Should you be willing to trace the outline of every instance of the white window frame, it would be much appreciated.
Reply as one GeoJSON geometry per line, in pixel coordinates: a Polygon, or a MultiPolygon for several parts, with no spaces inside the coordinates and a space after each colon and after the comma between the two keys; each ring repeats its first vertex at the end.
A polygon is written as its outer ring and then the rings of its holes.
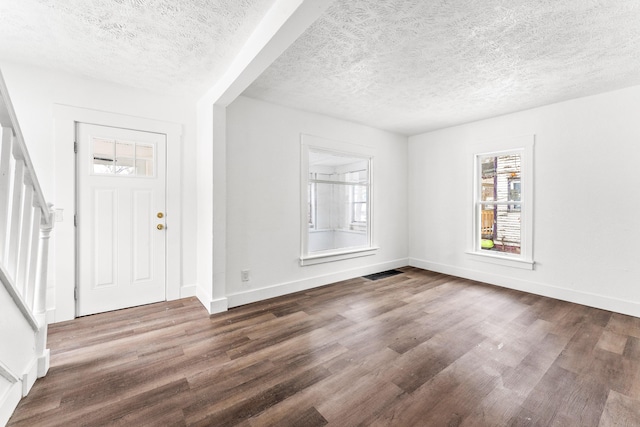
{"type": "Polygon", "coordinates": [[[374,255],[379,248],[374,245],[373,221],[374,205],[374,174],[373,170],[375,150],[371,147],[331,140],[301,133],[301,246],[300,265],[305,266],[337,261],[366,256],[374,255]],[[324,151],[331,154],[357,157],[368,161],[369,184],[367,198],[367,245],[355,248],[342,248],[309,253],[308,248],[308,241],[309,233],[315,231],[308,225],[309,151],[324,151]]]}
{"type": "MultiPolygon", "coordinates": [[[[473,260],[511,267],[532,270],[535,263],[533,257],[533,168],[535,135],[527,135],[498,141],[489,141],[472,146],[468,157],[472,163],[469,168],[473,175],[469,181],[473,186],[472,198],[470,211],[468,248],[466,252],[473,260]],[[521,189],[520,214],[521,243],[520,254],[514,254],[494,252],[481,249],[481,222],[479,204],[494,204],[481,201],[481,182],[480,178],[481,170],[480,159],[484,157],[506,155],[520,153],[520,185],[521,189]]],[[[512,201],[503,204],[514,204],[512,201]]]]}
{"type": "Polygon", "coordinates": [[[307,212],[310,222],[307,220],[308,230],[315,230],[317,227],[317,222],[316,218],[317,214],[316,191],[316,187],[315,183],[308,183],[307,193],[308,203],[307,207],[308,211],[307,212]]]}
{"type": "MultiPolygon", "coordinates": [[[[367,202],[356,201],[356,193],[355,195],[356,189],[353,185],[350,189],[350,195],[349,193],[350,201],[350,223],[352,227],[365,223],[368,223],[368,217],[366,221],[358,221],[356,218],[356,205],[359,205],[363,203],[367,203],[367,208],[369,204],[368,202],[369,194],[367,194],[367,202]]],[[[370,191],[367,192],[370,193],[370,191]]]]}

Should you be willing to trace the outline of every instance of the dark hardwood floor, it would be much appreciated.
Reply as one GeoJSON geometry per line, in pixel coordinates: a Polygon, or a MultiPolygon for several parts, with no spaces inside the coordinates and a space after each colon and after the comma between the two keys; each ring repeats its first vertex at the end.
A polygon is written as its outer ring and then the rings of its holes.
{"type": "Polygon", "coordinates": [[[402,274],[376,281],[359,278],[250,305],[209,317],[198,301],[192,298],[86,317],[50,326],[51,369],[46,377],[39,380],[11,418],[9,426],[193,425],[200,426],[526,426],[640,426],[640,319],[407,267],[402,274]]]}

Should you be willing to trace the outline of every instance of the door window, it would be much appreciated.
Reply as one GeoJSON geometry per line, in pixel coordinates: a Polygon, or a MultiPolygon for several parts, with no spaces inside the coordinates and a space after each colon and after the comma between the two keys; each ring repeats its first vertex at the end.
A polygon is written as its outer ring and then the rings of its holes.
{"type": "Polygon", "coordinates": [[[94,175],[105,175],[135,177],[154,177],[154,166],[155,158],[153,145],[132,141],[113,140],[94,137],[92,145],[93,150],[92,163],[92,170],[94,175]]]}

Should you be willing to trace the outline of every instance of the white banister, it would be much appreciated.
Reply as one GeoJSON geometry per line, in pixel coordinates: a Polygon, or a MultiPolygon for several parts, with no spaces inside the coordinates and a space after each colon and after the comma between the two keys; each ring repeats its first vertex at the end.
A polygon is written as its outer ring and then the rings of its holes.
{"type": "MultiPolygon", "coordinates": [[[[37,275],[36,290],[35,295],[36,299],[34,307],[34,313],[39,316],[44,316],[46,312],[46,298],[48,267],[48,263],[40,261],[39,264],[39,269],[37,275]]],[[[48,260],[49,243],[50,235],[53,227],[52,214],[51,212],[46,219],[43,216],[40,231],[40,251],[38,259],[41,260],[48,260]]]]}
{"type": "Polygon", "coordinates": [[[21,217],[24,171],[24,163],[20,160],[16,158],[12,175],[12,190],[11,205],[8,230],[8,255],[7,264],[10,277],[15,280],[17,271],[19,243],[21,222],[21,217]]]}
{"type": "Polygon", "coordinates": [[[15,304],[22,313],[28,324],[32,327],[33,331],[37,331],[39,329],[40,325],[34,314],[24,302],[21,295],[17,292],[16,287],[13,282],[4,268],[0,264],[0,283],[2,283],[15,303],[15,304]]]}
{"type": "Polygon", "coordinates": [[[25,182],[22,199],[21,220],[19,242],[18,265],[16,275],[16,283],[20,290],[23,296],[27,296],[27,270],[29,262],[28,256],[30,252],[29,251],[31,224],[33,209],[33,188],[29,182],[29,173],[25,173],[25,182]]]}
{"type": "Polygon", "coordinates": [[[41,217],[42,215],[41,210],[34,206],[33,213],[33,217],[31,223],[31,239],[30,246],[29,263],[27,275],[27,282],[25,300],[28,306],[35,312],[36,304],[36,291],[38,284],[38,264],[41,235],[40,234],[41,217]]]}
{"type": "MultiPolygon", "coordinates": [[[[49,351],[47,347],[46,301],[49,254],[49,241],[54,222],[51,205],[47,204],[43,195],[1,72],[0,73],[0,287],[0,320],[11,326],[11,331],[0,327],[0,342],[12,345],[0,345],[0,377],[12,384],[10,389],[25,396],[37,378],[46,375],[49,365],[49,351]]],[[[15,399],[4,399],[0,395],[0,420],[11,414],[18,402],[20,394],[14,395],[15,399]]]]}
{"type": "Polygon", "coordinates": [[[12,145],[12,130],[9,128],[1,127],[0,152],[0,262],[5,261],[7,237],[8,216],[10,203],[10,165],[12,145]]]}
{"type": "Polygon", "coordinates": [[[10,279],[15,292],[29,309],[35,311],[38,305],[46,306],[46,301],[39,301],[46,296],[46,276],[48,257],[48,237],[53,225],[53,216],[50,206],[45,201],[14,110],[11,104],[5,82],[0,71],[0,125],[2,129],[0,153],[0,262],[4,275],[10,279]],[[44,288],[42,298],[39,294],[38,287],[44,288]]]}
{"type": "Polygon", "coordinates": [[[19,380],[16,375],[12,373],[10,369],[3,363],[0,360],[0,376],[12,383],[15,383],[19,380]]]}

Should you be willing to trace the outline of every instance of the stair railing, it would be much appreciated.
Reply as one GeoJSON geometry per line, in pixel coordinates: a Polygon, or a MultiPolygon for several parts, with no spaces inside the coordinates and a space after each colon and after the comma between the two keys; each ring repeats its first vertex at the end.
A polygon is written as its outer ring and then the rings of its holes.
{"type": "MultiPolygon", "coordinates": [[[[37,377],[45,376],[49,366],[49,353],[46,347],[47,332],[46,315],[47,270],[50,233],[53,227],[53,218],[51,206],[45,200],[32,163],[8,93],[4,79],[0,71],[0,277],[0,281],[36,335],[36,355],[38,359],[37,377]]],[[[29,380],[30,384],[23,384],[23,396],[29,391],[33,382],[29,380]]],[[[22,373],[14,373],[21,379],[22,373]]]]}

